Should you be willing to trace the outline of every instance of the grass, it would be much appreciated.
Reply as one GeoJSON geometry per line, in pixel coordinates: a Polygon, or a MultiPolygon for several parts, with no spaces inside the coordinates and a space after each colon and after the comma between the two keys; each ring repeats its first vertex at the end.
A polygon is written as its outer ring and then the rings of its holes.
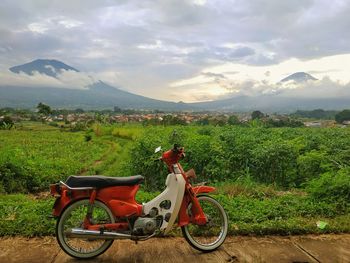
{"type": "Polygon", "coordinates": [[[91,141],[85,142],[83,132],[76,133],[62,132],[56,129],[48,131],[32,131],[22,130],[0,131],[0,172],[1,176],[0,181],[0,190],[9,192],[20,191],[24,192],[29,191],[36,191],[45,189],[49,183],[64,179],[69,175],[73,174],[77,174],[86,167],[91,166],[95,160],[99,159],[108,148],[108,144],[96,137],[91,141]]]}
{"type": "MultiPolygon", "coordinates": [[[[230,222],[229,234],[256,235],[276,234],[283,235],[298,234],[321,233],[350,233],[350,207],[337,207],[337,205],[325,202],[314,201],[306,196],[291,194],[266,198],[258,198],[249,196],[241,195],[234,197],[222,194],[217,194],[213,196],[222,203],[228,214],[230,222]],[[320,220],[327,222],[327,227],[322,230],[316,227],[316,223],[320,220]]],[[[21,194],[13,195],[0,195],[0,236],[16,235],[27,236],[37,236],[54,235],[55,221],[56,220],[49,218],[54,200],[53,198],[35,199],[29,196],[21,194]]],[[[151,193],[140,191],[137,195],[137,199],[140,203],[149,201],[160,193],[151,193]]],[[[174,230],[173,234],[177,234],[179,232],[174,230]]]]}
{"type": "MultiPolygon", "coordinates": [[[[350,232],[350,216],[348,178],[349,170],[344,168],[335,173],[338,169],[323,156],[327,154],[345,166],[349,155],[348,131],[328,129],[322,130],[292,129],[273,129],[261,131],[254,129],[211,127],[144,127],[137,125],[103,125],[95,124],[88,132],[77,132],[61,131],[57,128],[40,123],[27,122],[15,130],[0,131],[0,192],[17,192],[25,193],[46,190],[49,183],[65,179],[72,174],[100,174],[112,176],[127,176],[141,173],[146,176],[146,181],[158,184],[153,189],[162,189],[167,172],[162,164],[154,162],[154,148],[160,145],[165,149],[178,140],[186,146],[187,157],[183,162],[185,169],[195,167],[199,182],[206,179],[216,186],[217,190],[215,196],[224,206],[230,220],[230,234],[256,235],[275,234],[283,235],[313,233],[331,233],[350,232]],[[287,179],[300,173],[304,179],[313,178],[320,179],[307,187],[283,186],[274,183],[257,183],[254,173],[278,174],[279,169],[288,172],[287,179]],[[289,159],[278,160],[270,167],[270,161],[282,156],[285,151],[277,151],[270,159],[266,159],[283,138],[290,141],[285,150],[292,144],[304,156],[296,160],[296,166],[280,167],[280,163],[290,163],[289,159]],[[322,230],[315,225],[319,221],[324,221],[328,223],[326,228],[322,230]],[[264,145],[259,145],[253,141],[260,136],[264,145]],[[177,137],[172,135],[175,128],[177,132],[177,137]],[[288,173],[294,169],[299,173],[288,173]],[[328,171],[331,171],[320,176],[321,172],[328,171]],[[339,138],[334,141],[328,138],[339,138]],[[267,145],[266,140],[272,140],[267,145]],[[88,142],[85,135],[89,135],[88,142]]],[[[37,236],[54,234],[55,220],[49,219],[54,199],[50,198],[33,198],[33,195],[15,194],[0,194],[0,236],[9,235],[37,236]]],[[[159,193],[139,191],[137,199],[140,203],[150,200],[159,193]]],[[[147,183],[141,189],[147,189],[147,183]]]]}

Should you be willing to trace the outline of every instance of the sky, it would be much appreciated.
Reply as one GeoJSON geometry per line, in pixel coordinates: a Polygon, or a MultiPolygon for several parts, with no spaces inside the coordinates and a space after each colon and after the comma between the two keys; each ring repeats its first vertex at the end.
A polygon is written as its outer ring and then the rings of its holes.
{"type": "Polygon", "coordinates": [[[61,88],[72,84],[81,88],[93,79],[100,79],[118,88],[149,97],[166,100],[191,102],[212,100],[241,95],[258,95],[272,93],[282,93],[288,96],[350,96],[350,1],[308,0],[283,1],[279,0],[210,0],[173,0],[138,1],[108,0],[50,0],[1,0],[0,8],[0,84],[16,83],[51,84],[61,88]],[[57,80],[38,74],[30,77],[9,72],[9,67],[29,62],[38,58],[59,60],[82,71],[82,73],[67,72],[57,80]],[[280,79],[299,71],[307,72],[319,80],[309,83],[297,84],[293,83],[279,84],[280,79]]]}

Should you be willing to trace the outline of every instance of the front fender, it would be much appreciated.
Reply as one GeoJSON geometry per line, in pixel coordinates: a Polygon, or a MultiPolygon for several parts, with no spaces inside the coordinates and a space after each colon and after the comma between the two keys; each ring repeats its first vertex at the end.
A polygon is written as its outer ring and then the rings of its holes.
{"type": "Polygon", "coordinates": [[[197,195],[203,193],[210,193],[215,191],[216,189],[216,188],[211,186],[207,186],[203,185],[204,186],[196,186],[192,188],[193,192],[197,195]]]}
{"type": "MultiPolygon", "coordinates": [[[[192,201],[190,196],[189,195],[185,195],[183,200],[181,206],[178,216],[178,226],[182,227],[190,223],[190,218],[188,214],[187,213],[187,208],[190,202],[192,201]]],[[[214,187],[208,186],[202,185],[204,186],[196,186],[191,189],[194,194],[195,195],[191,198],[195,199],[193,201],[197,200],[196,195],[206,193],[210,193],[215,191],[217,189],[214,187]]],[[[201,212],[201,208],[199,208],[200,210],[201,212]]]]}

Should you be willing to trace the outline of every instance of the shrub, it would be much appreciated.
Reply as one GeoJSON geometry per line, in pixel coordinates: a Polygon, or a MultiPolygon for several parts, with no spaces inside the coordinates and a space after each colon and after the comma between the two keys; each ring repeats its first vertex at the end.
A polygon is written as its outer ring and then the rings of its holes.
{"type": "Polygon", "coordinates": [[[6,129],[10,130],[14,125],[14,123],[11,117],[7,116],[6,116],[2,119],[0,119],[0,129],[6,129]]]}
{"type": "Polygon", "coordinates": [[[134,140],[138,138],[142,134],[142,130],[140,128],[136,127],[135,128],[131,127],[117,127],[113,129],[111,133],[113,136],[125,139],[134,140]]]}
{"type": "Polygon", "coordinates": [[[27,184],[31,185],[30,184],[26,179],[25,171],[20,167],[14,165],[14,164],[10,163],[6,162],[8,163],[4,163],[0,164],[0,183],[2,187],[2,191],[5,192],[9,193],[18,192],[25,192],[27,189],[27,184]]]}
{"type": "Polygon", "coordinates": [[[335,119],[337,123],[343,123],[345,121],[349,121],[350,119],[350,109],[346,109],[340,112],[335,115],[335,119]]]}
{"type": "Polygon", "coordinates": [[[321,200],[326,200],[330,202],[336,202],[341,204],[345,206],[349,206],[350,194],[350,168],[345,168],[335,172],[328,172],[313,180],[309,183],[306,189],[310,194],[313,198],[321,200]]]}

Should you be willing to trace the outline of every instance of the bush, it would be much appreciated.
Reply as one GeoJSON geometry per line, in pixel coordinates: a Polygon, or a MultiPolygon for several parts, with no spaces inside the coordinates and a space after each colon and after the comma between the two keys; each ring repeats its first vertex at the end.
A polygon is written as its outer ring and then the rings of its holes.
{"type": "Polygon", "coordinates": [[[25,173],[25,171],[20,167],[13,165],[15,164],[9,163],[1,163],[0,166],[0,183],[2,187],[1,187],[3,192],[11,193],[16,192],[26,192],[27,188],[27,185],[32,185],[28,179],[28,182],[25,173]]]}
{"type": "Polygon", "coordinates": [[[7,116],[6,116],[2,119],[0,119],[0,129],[6,129],[10,130],[14,125],[14,123],[11,117],[7,116]]]}
{"type": "Polygon", "coordinates": [[[350,109],[346,109],[340,112],[335,115],[335,119],[337,123],[343,123],[345,121],[350,121],[350,109]]]}
{"type": "Polygon", "coordinates": [[[138,138],[142,134],[142,130],[140,128],[136,127],[135,128],[131,127],[117,127],[113,129],[111,133],[113,136],[125,139],[134,140],[138,138]]]}
{"type": "MultiPolygon", "coordinates": [[[[219,127],[207,126],[181,127],[176,127],[178,135],[177,139],[180,144],[185,146],[186,158],[181,162],[185,169],[194,168],[198,176],[198,181],[205,181],[218,182],[228,180],[233,180],[248,175],[255,181],[269,184],[271,183],[285,188],[296,187],[302,187],[304,183],[318,177],[323,173],[337,171],[350,162],[350,133],[348,129],[326,128],[322,129],[296,128],[271,128],[257,127],[253,128],[233,126],[219,127]]],[[[149,182],[150,190],[158,189],[163,186],[163,182],[167,172],[163,165],[153,162],[156,157],[152,151],[160,145],[165,150],[172,147],[172,135],[174,127],[163,128],[155,127],[146,130],[136,141],[132,149],[131,164],[133,172],[145,175],[149,182]]]]}
{"type": "Polygon", "coordinates": [[[345,206],[350,206],[349,199],[350,201],[350,168],[345,168],[335,172],[328,172],[313,180],[309,183],[306,189],[310,194],[314,198],[320,200],[326,200],[330,202],[335,202],[345,206]]]}

